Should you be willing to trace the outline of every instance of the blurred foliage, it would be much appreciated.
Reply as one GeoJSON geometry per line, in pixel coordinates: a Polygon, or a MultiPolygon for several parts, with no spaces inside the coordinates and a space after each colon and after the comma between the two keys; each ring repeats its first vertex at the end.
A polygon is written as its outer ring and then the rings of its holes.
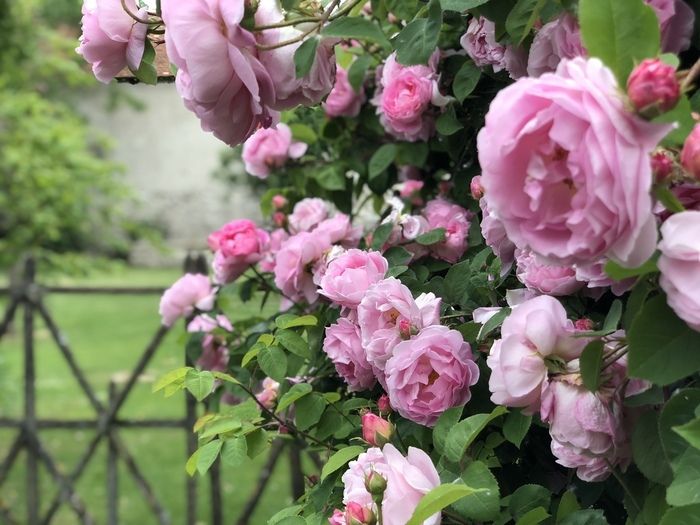
{"type": "Polygon", "coordinates": [[[146,236],[154,237],[154,233],[131,218],[128,212],[136,205],[127,187],[120,181],[121,167],[108,159],[109,143],[93,131],[70,103],[69,91],[94,86],[95,82],[76,53],[80,3],[75,0],[27,1],[0,0],[0,93],[0,255],[0,268],[10,266],[26,252],[33,252],[44,261],[65,270],[76,269],[77,255],[127,257],[130,241],[146,236]]]}

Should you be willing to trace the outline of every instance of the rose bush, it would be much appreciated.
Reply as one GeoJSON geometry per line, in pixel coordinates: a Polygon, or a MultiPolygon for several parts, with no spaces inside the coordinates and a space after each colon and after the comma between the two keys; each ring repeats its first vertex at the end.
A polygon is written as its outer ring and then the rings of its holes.
{"type": "MultiPolygon", "coordinates": [[[[271,524],[393,525],[490,523],[687,524],[698,516],[698,502],[700,327],[700,172],[698,126],[694,129],[698,49],[693,38],[694,4],[676,0],[483,1],[451,0],[416,2],[343,0],[324,3],[169,0],[158,11],[133,13],[130,39],[158,46],[163,32],[183,101],[217,137],[231,145],[242,144],[248,171],[270,187],[261,197],[264,225],[239,218],[210,235],[213,277],[186,275],[164,294],[160,307],[164,325],[187,319],[193,365],[168,374],[154,387],[170,393],[184,388],[209,401],[209,412],[197,425],[201,448],[187,466],[204,474],[213,462],[211,451],[244,450],[252,458],[276,439],[292,439],[323,457],[326,466],[310,480],[305,497],[270,519],[271,524]],[[279,299],[280,311],[271,317],[231,322],[231,293],[246,301],[279,299]],[[238,400],[238,406],[217,412],[217,400],[238,400]]],[[[123,41],[99,59],[124,63],[123,41]]],[[[99,10],[85,24],[84,45],[96,24],[105,29],[99,10]]],[[[224,453],[220,459],[239,467],[246,455],[224,453]]],[[[149,68],[146,52],[136,76],[149,68]]]]}

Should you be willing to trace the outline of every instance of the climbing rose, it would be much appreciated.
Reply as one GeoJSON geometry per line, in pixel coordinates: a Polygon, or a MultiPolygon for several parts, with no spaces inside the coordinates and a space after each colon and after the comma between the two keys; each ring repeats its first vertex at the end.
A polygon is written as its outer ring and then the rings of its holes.
{"type": "MultiPolygon", "coordinates": [[[[92,66],[92,70],[95,76],[100,82],[107,83],[111,80],[123,69],[128,66],[133,72],[139,68],[144,52],[148,25],[136,22],[123,8],[119,0],[98,0],[94,1],[84,0],[82,8],[82,34],[76,52],[82,55],[92,66]]],[[[145,8],[138,9],[134,0],[128,0],[124,3],[128,9],[139,18],[145,20],[149,17],[145,8]]]]}
{"type": "Polygon", "coordinates": [[[325,251],[331,247],[326,236],[320,236],[307,232],[301,232],[284,241],[276,254],[274,272],[276,285],[287,298],[293,301],[305,300],[308,304],[313,304],[318,298],[317,287],[313,280],[311,269],[314,263],[321,259],[325,251]]]}
{"type": "Polygon", "coordinates": [[[491,21],[483,17],[473,17],[470,21],[466,33],[460,38],[460,43],[467,53],[477,66],[481,67],[491,65],[496,73],[504,68],[504,61],[505,47],[501,45],[496,41],[495,34],[495,24],[491,21]]]}
{"type": "Polygon", "coordinates": [[[220,229],[210,234],[208,241],[209,247],[216,253],[213,265],[217,283],[223,283],[231,282],[241,275],[248,268],[262,259],[268,248],[270,237],[266,231],[258,228],[254,222],[246,219],[239,219],[226,224],[220,229]]]}
{"type": "Polygon", "coordinates": [[[243,146],[242,157],[247,172],[264,180],[269,175],[272,169],[283,167],[288,159],[297,159],[304,155],[307,149],[307,144],[293,140],[290,128],[286,124],[280,123],[275,127],[260,128],[246,140],[243,146]]]}
{"type": "Polygon", "coordinates": [[[359,305],[369,286],[383,279],[388,269],[388,262],[379,252],[351,249],[338,257],[331,262],[321,281],[320,288],[320,293],[339,305],[351,308],[355,308],[359,305]]]}
{"type": "Polygon", "coordinates": [[[338,67],[336,73],[335,83],[323,106],[326,115],[330,117],[356,117],[359,113],[362,105],[366,99],[365,91],[363,85],[357,93],[348,81],[348,74],[345,69],[338,67]]]}
{"type": "Polygon", "coordinates": [[[653,8],[659,20],[661,32],[661,50],[668,53],[679,53],[686,50],[690,47],[690,43],[694,28],[695,14],[692,8],[686,4],[683,0],[644,0],[648,5],[653,8]]]}
{"type": "Polygon", "coordinates": [[[455,264],[462,256],[467,248],[467,240],[470,224],[470,215],[468,211],[457,205],[440,198],[428,202],[423,211],[423,215],[427,219],[429,230],[440,228],[445,228],[445,240],[428,246],[431,252],[435,257],[455,264]]]}
{"type": "Polygon", "coordinates": [[[186,318],[193,314],[196,309],[206,311],[213,309],[215,297],[209,278],[205,275],[188,273],[183,276],[165,291],[160,301],[159,312],[162,318],[163,325],[170,326],[179,318],[186,318]]]}
{"type": "Polygon", "coordinates": [[[676,71],[674,67],[663,62],[659,59],[645,59],[631,73],[627,83],[627,94],[634,108],[642,115],[651,117],[673,109],[681,96],[680,85],[676,77],[676,71]]]}
{"type": "Polygon", "coordinates": [[[538,30],[530,48],[527,70],[530,77],[537,77],[545,73],[555,71],[561,60],[588,55],[582,43],[578,23],[573,15],[566,13],[546,24],[538,30]]]}
{"type": "Polygon", "coordinates": [[[550,265],[539,260],[537,256],[526,250],[516,250],[517,271],[516,274],[518,279],[529,289],[544,294],[556,296],[564,296],[572,294],[581,288],[584,284],[576,279],[576,272],[575,268],[568,266],[550,265]]]}
{"type": "Polygon", "coordinates": [[[613,73],[596,58],[586,60],[581,57],[561,62],[555,74],[545,74],[538,78],[523,78],[499,92],[493,101],[477,140],[484,187],[490,212],[502,222],[508,238],[519,248],[526,248],[553,263],[567,265],[592,262],[606,256],[627,267],[635,267],[646,261],[654,251],[657,237],[650,192],[652,181],[649,155],[666,133],[671,129],[670,125],[647,122],[626,110],[613,73]]]}
{"type": "Polygon", "coordinates": [[[310,231],[322,221],[326,219],[328,215],[328,208],[325,202],[319,198],[306,198],[296,203],[292,213],[288,218],[289,226],[291,233],[297,233],[303,231],[310,231]]]}
{"type": "Polygon", "coordinates": [[[376,382],[372,367],[367,360],[361,341],[360,331],[356,323],[345,317],[340,317],[336,323],[327,327],[323,347],[325,352],[334,364],[339,375],[344,378],[352,391],[368,390],[372,388],[376,382]]]}

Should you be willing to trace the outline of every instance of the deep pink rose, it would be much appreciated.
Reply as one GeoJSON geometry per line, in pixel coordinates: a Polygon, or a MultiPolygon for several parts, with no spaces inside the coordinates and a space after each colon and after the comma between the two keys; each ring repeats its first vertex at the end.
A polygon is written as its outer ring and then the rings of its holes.
{"type": "Polygon", "coordinates": [[[297,159],[303,156],[307,149],[307,144],[293,140],[290,128],[286,124],[280,123],[273,127],[259,129],[244,142],[242,153],[242,158],[245,164],[245,169],[250,174],[265,180],[273,169],[282,167],[288,159],[297,159]]]}
{"type": "Polygon", "coordinates": [[[460,38],[460,43],[467,53],[477,66],[482,67],[492,65],[495,72],[501,71],[505,66],[504,59],[506,48],[497,42],[495,36],[495,24],[491,21],[483,17],[473,17],[470,21],[466,33],[460,38]]]}
{"type": "Polygon", "coordinates": [[[523,407],[527,413],[533,413],[539,409],[542,390],[548,375],[545,359],[549,357],[557,357],[567,361],[577,358],[587,343],[584,338],[574,338],[575,328],[572,322],[567,319],[565,308],[552,296],[543,295],[528,300],[514,307],[512,312],[504,322],[501,329],[502,338],[494,342],[486,362],[492,372],[489,381],[492,402],[499,405],[514,407],[523,407]]]}
{"type": "Polygon", "coordinates": [[[426,141],[434,134],[434,114],[430,111],[431,106],[441,107],[447,104],[448,99],[439,93],[437,66],[440,52],[436,50],[430,60],[428,65],[404,66],[398,63],[394,52],[388,57],[382,69],[377,92],[372,102],[377,108],[381,123],[388,132],[399,139],[414,142],[419,140],[426,141]]]}
{"type": "Polygon", "coordinates": [[[515,261],[515,253],[516,247],[508,237],[502,222],[491,214],[488,205],[487,198],[483,197],[479,203],[482,211],[481,232],[486,244],[501,261],[501,276],[507,275],[510,271],[515,261]]]}
{"type": "Polygon", "coordinates": [[[372,388],[376,382],[372,367],[367,360],[361,341],[361,337],[359,327],[347,318],[341,317],[336,323],[326,328],[326,334],[323,345],[324,350],[334,364],[338,373],[346,382],[349,386],[349,390],[354,391],[367,390],[372,388]]]}
{"type": "Polygon", "coordinates": [[[401,197],[409,201],[413,204],[418,206],[422,204],[422,200],[420,196],[420,192],[424,186],[424,182],[420,180],[412,180],[412,179],[404,182],[399,185],[399,193],[401,197]]]}
{"type": "Polygon", "coordinates": [[[434,256],[447,262],[456,263],[467,249],[467,239],[470,223],[470,215],[468,211],[457,205],[440,198],[428,202],[422,213],[428,221],[429,229],[445,228],[445,241],[430,245],[429,249],[434,256]]]}
{"type": "Polygon", "coordinates": [[[383,279],[388,269],[388,262],[379,252],[351,249],[338,257],[331,262],[320,283],[320,293],[338,305],[353,308],[358,306],[369,286],[383,279]]]}
{"type": "MultiPolygon", "coordinates": [[[[342,476],[344,487],[343,502],[347,504],[353,502],[368,508],[375,509],[371,496],[365,488],[365,479],[372,471],[386,479],[386,488],[382,504],[383,525],[406,525],[422,497],[440,484],[440,478],[429,456],[423,451],[414,447],[409,447],[407,456],[403,456],[392,444],[386,444],[383,449],[371,448],[349,464],[349,468],[342,476]]],[[[423,521],[423,525],[438,525],[441,520],[440,512],[423,521]]]]}
{"type": "Polygon", "coordinates": [[[664,222],[661,228],[662,240],[659,244],[661,255],[658,262],[658,266],[661,272],[660,285],[666,293],[669,306],[694,330],[700,331],[700,211],[686,211],[673,215],[664,222]]]}
{"type": "Polygon", "coordinates": [[[681,94],[680,85],[676,77],[676,68],[663,62],[659,58],[644,60],[634,68],[627,81],[627,94],[634,108],[643,115],[651,117],[670,110],[677,104],[681,94]]]}
{"type": "Polygon", "coordinates": [[[387,361],[385,369],[387,387],[391,404],[403,417],[427,426],[433,426],[441,414],[449,408],[467,403],[471,396],[469,387],[474,385],[479,377],[479,369],[473,359],[469,344],[465,342],[460,333],[445,326],[436,325],[422,329],[417,336],[399,343],[394,349],[392,357],[387,361]]]}
{"type": "MultiPolygon", "coordinates": [[[[297,79],[295,68],[294,54],[303,41],[270,50],[260,50],[258,55],[260,61],[269,74],[275,87],[276,102],[272,107],[277,110],[290,109],[298,105],[316,105],[328,94],[333,85],[336,66],[334,51],[335,40],[324,38],[318,44],[314,61],[308,75],[297,79]]],[[[259,44],[270,46],[299,37],[303,34],[302,28],[290,26],[279,28],[269,29],[257,33],[259,44]]],[[[255,16],[255,23],[259,26],[283,22],[285,17],[280,9],[278,0],[260,0],[255,16]]]]}
{"type": "Polygon", "coordinates": [[[700,179],[700,124],[696,124],[691,132],[686,139],[682,150],[680,159],[683,167],[691,176],[697,179],[700,179]]]}
{"type": "Polygon", "coordinates": [[[256,394],[256,399],[267,408],[269,409],[273,408],[277,399],[280,385],[278,382],[266,376],[262,383],[262,390],[256,394]]]}
{"type": "Polygon", "coordinates": [[[293,301],[305,300],[308,304],[313,304],[318,298],[316,285],[313,280],[312,269],[314,263],[321,258],[326,250],[330,249],[330,244],[325,236],[320,236],[307,232],[300,232],[284,242],[277,253],[274,271],[276,285],[287,298],[293,301]]]}
{"type": "Polygon", "coordinates": [[[536,34],[530,49],[527,68],[528,76],[537,77],[545,73],[555,71],[561,59],[568,59],[581,56],[587,56],[587,52],[582,43],[580,33],[580,29],[577,21],[573,15],[566,13],[556,19],[544,25],[536,34]]]}
{"type": "Polygon", "coordinates": [[[296,203],[294,207],[292,214],[289,215],[288,219],[290,231],[296,233],[303,231],[310,231],[322,221],[326,219],[328,215],[328,208],[325,202],[319,198],[306,198],[296,203]]]}
{"type": "Polygon", "coordinates": [[[478,136],[478,147],[484,187],[490,212],[502,222],[508,237],[518,248],[527,248],[553,263],[564,265],[591,263],[605,256],[627,267],[637,267],[649,258],[655,249],[657,234],[650,193],[652,178],[649,156],[661,138],[671,129],[669,125],[647,122],[626,110],[613,73],[598,60],[579,58],[561,61],[556,74],[545,74],[538,78],[522,78],[498,93],[486,117],[486,124],[478,136]]]}
{"type": "Polygon", "coordinates": [[[260,262],[260,269],[264,272],[273,272],[274,270],[276,255],[284,242],[289,238],[289,234],[283,229],[279,228],[271,232],[270,237],[270,241],[268,244],[268,248],[260,262]]]}
{"type": "Polygon", "coordinates": [[[268,233],[260,228],[252,221],[245,219],[239,219],[228,223],[208,237],[208,245],[215,253],[213,265],[216,281],[221,284],[231,282],[237,278],[251,266],[261,260],[268,248],[270,237],[268,233]]]}
{"type": "Polygon", "coordinates": [[[229,351],[227,347],[223,345],[213,344],[203,345],[202,352],[196,363],[197,367],[204,370],[223,372],[227,370],[229,359],[229,351]]]}
{"type": "Polygon", "coordinates": [[[196,114],[201,121],[202,129],[211,132],[222,141],[233,146],[241,143],[260,127],[269,127],[278,119],[278,115],[272,108],[276,103],[275,89],[268,71],[258,59],[255,39],[252,33],[241,27],[245,11],[245,0],[162,0],[162,15],[167,28],[165,37],[169,59],[178,67],[176,87],[187,108],[196,114]]]}
{"type": "Polygon", "coordinates": [[[517,271],[516,272],[517,278],[529,289],[544,294],[555,296],[564,296],[572,294],[581,288],[584,284],[576,279],[576,271],[574,267],[566,266],[550,265],[537,259],[537,256],[526,250],[516,250],[517,271]]]}
{"type": "Polygon", "coordinates": [[[661,45],[662,51],[669,53],[679,53],[686,50],[690,47],[690,43],[694,28],[695,14],[691,7],[681,0],[645,0],[648,5],[653,8],[656,13],[659,20],[661,32],[661,45]]]}
{"type": "Polygon", "coordinates": [[[652,173],[656,182],[662,182],[672,175],[675,168],[673,158],[668,154],[666,150],[658,150],[652,155],[651,160],[652,173]]]}
{"type": "Polygon", "coordinates": [[[165,291],[160,301],[159,312],[162,318],[163,325],[170,326],[179,318],[189,317],[196,309],[204,311],[212,310],[216,296],[207,275],[187,273],[165,291]]]}
{"type": "MultiPolygon", "coordinates": [[[[100,82],[107,83],[115,77],[124,67],[129,67],[133,72],[139,68],[144,52],[148,25],[137,22],[125,12],[119,0],[96,0],[95,2],[84,1],[82,8],[82,33],[79,46],[75,51],[82,55],[92,66],[93,73],[100,82]]],[[[135,0],[126,0],[125,4],[137,17],[144,20],[148,18],[147,10],[136,6],[135,0]]]]}
{"type": "Polygon", "coordinates": [[[355,92],[348,79],[348,75],[345,69],[338,67],[336,72],[335,83],[326,100],[323,105],[324,110],[326,115],[330,117],[356,117],[359,113],[362,105],[366,99],[364,86],[361,86],[359,92],[355,92]]]}
{"type": "Polygon", "coordinates": [[[439,323],[440,299],[431,293],[423,294],[414,300],[410,290],[397,279],[390,277],[371,286],[367,291],[358,308],[358,318],[362,336],[362,340],[369,362],[380,371],[384,370],[385,365],[396,345],[408,334],[416,333],[425,327],[439,323]]]}

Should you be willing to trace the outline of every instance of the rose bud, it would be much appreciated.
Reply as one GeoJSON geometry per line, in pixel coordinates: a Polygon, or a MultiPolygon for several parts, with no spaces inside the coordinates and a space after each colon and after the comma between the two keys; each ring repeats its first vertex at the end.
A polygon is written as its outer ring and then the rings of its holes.
{"type": "Polygon", "coordinates": [[[371,470],[365,479],[365,487],[368,492],[372,495],[374,500],[381,500],[385,491],[387,487],[387,481],[384,477],[374,470],[371,470]]]}
{"type": "Polygon", "coordinates": [[[363,414],[361,419],[362,425],[363,439],[373,446],[382,446],[390,441],[392,435],[394,430],[393,425],[389,422],[374,414],[368,412],[363,414]]]}
{"type": "Polygon", "coordinates": [[[480,200],[484,194],[484,189],[481,183],[481,176],[478,175],[473,177],[470,183],[470,189],[472,197],[476,200],[480,200]]]}
{"type": "Polygon", "coordinates": [[[582,318],[575,321],[574,326],[576,330],[581,331],[589,331],[593,330],[594,326],[592,320],[587,318],[582,318]]]}
{"type": "Polygon", "coordinates": [[[345,515],[346,525],[374,525],[376,522],[376,518],[372,510],[355,502],[349,502],[346,507],[345,515]]]}
{"type": "Polygon", "coordinates": [[[282,212],[273,212],[273,221],[276,226],[280,227],[284,227],[285,224],[287,219],[286,215],[282,212]]]}
{"type": "Polygon", "coordinates": [[[682,165],[693,178],[700,178],[700,124],[697,124],[686,139],[682,150],[680,159],[682,165]]]}
{"type": "Polygon", "coordinates": [[[636,111],[645,117],[650,118],[657,116],[670,110],[676,105],[681,95],[679,82],[676,77],[676,72],[674,67],[664,63],[659,59],[645,59],[632,72],[628,80],[627,87],[628,96],[636,111]]]}
{"type": "Polygon", "coordinates": [[[283,195],[277,194],[272,197],[272,201],[271,201],[273,206],[276,210],[280,210],[284,208],[288,203],[288,201],[283,195]]]}
{"type": "Polygon", "coordinates": [[[653,174],[656,182],[661,182],[668,178],[673,172],[674,167],[673,160],[665,151],[661,150],[654,153],[651,157],[651,165],[653,174]]]}
{"type": "Polygon", "coordinates": [[[377,402],[377,406],[379,411],[381,415],[388,415],[392,410],[389,399],[388,395],[382,394],[377,402]]]}

